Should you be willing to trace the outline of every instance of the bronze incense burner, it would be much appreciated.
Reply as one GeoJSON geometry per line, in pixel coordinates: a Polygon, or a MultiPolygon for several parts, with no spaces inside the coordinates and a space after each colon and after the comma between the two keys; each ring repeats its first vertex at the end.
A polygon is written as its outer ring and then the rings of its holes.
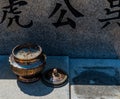
{"type": "Polygon", "coordinates": [[[38,45],[32,44],[22,44],[24,45],[20,45],[16,46],[12,51],[12,54],[10,55],[9,60],[11,67],[12,71],[17,75],[18,80],[22,81],[23,82],[33,82],[39,80],[40,78],[41,71],[44,69],[46,62],[46,55],[42,52],[42,48],[38,45]]]}

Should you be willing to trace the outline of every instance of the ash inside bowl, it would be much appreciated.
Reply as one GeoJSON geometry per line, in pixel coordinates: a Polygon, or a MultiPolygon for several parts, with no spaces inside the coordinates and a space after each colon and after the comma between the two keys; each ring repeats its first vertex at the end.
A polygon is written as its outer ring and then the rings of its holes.
{"type": "Polygon", "coordinates": [[[16,57],[20,59],[24,59],[27,60],[32,59],[38,56],[39,56],[40,52],[39,50],[31,48],[22,48],[22,49],[18,51],[15,55],[16,57]]]}

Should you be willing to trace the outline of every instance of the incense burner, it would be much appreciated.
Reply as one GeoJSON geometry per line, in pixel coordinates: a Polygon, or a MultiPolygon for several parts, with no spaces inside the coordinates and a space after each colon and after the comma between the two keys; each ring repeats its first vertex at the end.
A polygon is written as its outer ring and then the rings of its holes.
{"type": "Polygon", "coordinates": [[[41,73],[45,66],[46,62],[46,55],[42,52],[42,48],[38,45],[32,44],[22,44],[24,45],[19,45],[14,48],[13,47],[12,53],[9,58],[10,65],[12,70],[17,76],[18,80],[22,81],[23,82],[33,82],[39,80],[40,76],[41,73]]]}

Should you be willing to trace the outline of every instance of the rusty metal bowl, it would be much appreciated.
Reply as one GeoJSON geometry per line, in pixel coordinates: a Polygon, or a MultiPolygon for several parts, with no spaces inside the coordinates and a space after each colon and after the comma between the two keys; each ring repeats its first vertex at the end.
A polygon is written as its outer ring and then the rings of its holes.
{"type": "Polygon", "coordinates": [[[41,73],[45,66],[46,62],[46,55],[42,52],[42,48],[40,46],[33,44],[25,44],[23,45],[19,45],[15,47],[12,51],[12,53],[9,58],[10,65],[13,72],[17,75],[18,79],[19,80],[23,82],[33,82],[39,79],[40,77],[39,73],[40,74],[41,73]],[[20,52],[22,49],[22,53],[20,52]],[[25,57],[23,56],[26,55],[25,57]]]}
{"type": "Polygon", "coordinates": [[[41,57],[39,60],[40,61],[37,61],[28,65],[27,63],[27,65],[21,64],[16,62],[12,54],[9,58],[10,65],[13,72],[18,76],[18,80],[22,81],[23,82],[33,82],[39,79],[40,77],[39,73],[40,74],[41,73],[45,66],[46,62],[46,57],[43,53],[41,57]],[[35,79],[36,78],[38,79],[35,79]]]}

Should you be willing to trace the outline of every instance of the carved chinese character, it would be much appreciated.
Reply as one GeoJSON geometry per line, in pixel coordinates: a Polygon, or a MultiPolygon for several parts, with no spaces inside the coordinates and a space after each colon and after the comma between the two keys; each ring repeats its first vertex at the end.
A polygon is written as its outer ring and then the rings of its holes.
{"type": "Polygon", "coordinates": [[[115,14],[116,15],[117,13],[117,16],[109,18],[103,19],[99,19],[100,22],[105,22],[104,27],[103,25],[102,29],[106,27],[111,24],[111,22],[115,21],[120,27],[120,21],[119,23],[120,19],[120,9],[116,10],[111,10],[112,8],[118,8],[116,7],[120,8],[120,0],[106,0],[110,3],[110,7],[111,9],[107,8],[105,8],[106,14],[107,15],[115,14]],[[116,5],[116,3],[117,3],[117,4],[116,5]]]}
{"type": "MultiPolygon", "coordinates": [[[[76,24],[75,21],[68,17],[67,17],[66,21],[63,21],[64,17],[67,12],[67,10],[63,9],[61,9],[60,15],[57,21],[58,22],[53,23],[53,25],[57,28],[64,25],[69,25],[73,28],[76,28],[76,24]]],[[[84,15],[76,10],[76,9],[73,8],[70,3],[69,0],[64,0],[64,1],[68,8],[75,17],[83,17],[84,15]]],[[[55,13],[59,10],[62,5],[63,4],[57,3],[56,4],[56,5],[53,11],[50,15],[49,18],[50,18],[55,15],[55,13]]]]}
{"type": "Polygon", "coordinates": [[[32,26],[33,25],[33,21],[31,20],[32,21],[28,24],[24,25],[21,24],[19,18],[20,20],[20,18],[19,14],[23,12],[19,10],[18,11],[18,7],[20,7],[28,4],[27,3],[26,1],[25,1],[11,0],[9,0],[9,5],[2,8],[3,10],[3,16],[1,21],[0,24],[4,22],[7,18],[9,19],[9,22],[7,26],[9,27],[9,25],[10,27],[14,20],[19,26],[20,26],[24,28],[28,28],[32,26]],[[7,17],[8,14],[12,14],[13,16],[14,17],[7,17]]]}

